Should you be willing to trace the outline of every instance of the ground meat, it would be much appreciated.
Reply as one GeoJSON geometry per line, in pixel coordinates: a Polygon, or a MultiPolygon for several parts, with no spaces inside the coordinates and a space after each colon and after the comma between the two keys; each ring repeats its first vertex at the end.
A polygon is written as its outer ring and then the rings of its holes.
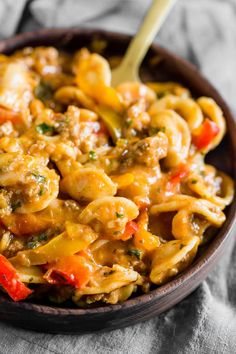
{"type": "Polygon", "coordinates": [[[130,166],[135,163],[137,164],[144,165],[149,167],[153,167],[157,165],[160,159],[164,158],[167,154],[168,140],[165,134],[160,132],[156,136],[148,137],[128,146],[121,154],[121,162],[126,165],[130,166]]]}

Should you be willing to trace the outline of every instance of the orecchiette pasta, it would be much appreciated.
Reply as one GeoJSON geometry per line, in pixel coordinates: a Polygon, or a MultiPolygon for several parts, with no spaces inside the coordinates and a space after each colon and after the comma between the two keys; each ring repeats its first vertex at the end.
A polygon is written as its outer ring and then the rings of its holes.
{"type": "Polygon", "coordinates": [[[145,292],[157,285],[161,285],[187,268],[194,259],[199,249],[214,236],[214,231],[224,223],[225,217],[223,210],[233,200],[234,184],[232,178],[204,161],[206,153],[219,144],[225,133],[225,121],[221,109],[213,99],[206,97],[193,98],[188,89],[175,82],[155,82],[151,83],[125,82],[115,88],[111,86],[111,73],[109,62],[99,54],[82,49],[73,54],[68,54],[51,47],[26,48],[11,55],[0,57],[0,287],[16,302],[30,296],[47,297],[52,301],[60,302],[71,300],[78,306],[89,306],[97,301],[113,304],[127,300],[137,290],[145,292]]]}
{"type": "Polygon", "coordinates": [[[200,126],[203,120],[203,114],[199,106],[194,100],[190,98],[186,98],[178,97],[170,95],[166,95],[166,96],[162,98],[156,102],[150,107],[148,112],[152,116],[159,112],[161,110],[166,109],[170,109],[178,113],[179,113],[179,115],[185,119],[188,124],[190,131],[192,131],[200,126]]]}
{"type": "Polygon", "coordinates": [[[99,169],[95,170],[91,168],[81,168],[76,171],[71,173],[63,178],[61,182],[61,189],[66,192],[74,199],[78,201],[90,201],[106,196],[111,196],[115,195],[117,190],[116,185],[112,181],[103,171],[99,169]]]}
{"type": "Polygon", "coordinates": [[[181,163],[181,161],[185,160],[189,154],[189,150],[191,142],[191,135],[187,124],[184,119],[172,110],[159,110],[156,115],[152,116],[151,121],[151,127],[154,128],[161,129],[165,134],[168,138],[168,151],[167,155],[165,159],[165,164],[169,167],[173,167],[181,163]]]}

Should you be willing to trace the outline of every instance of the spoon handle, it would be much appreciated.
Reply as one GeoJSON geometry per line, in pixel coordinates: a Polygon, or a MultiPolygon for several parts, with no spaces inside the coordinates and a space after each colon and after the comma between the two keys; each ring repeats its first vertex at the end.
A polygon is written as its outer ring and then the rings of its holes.
{"type": "Polygon", "coordinates": [[[136,35],[131,42],[127,50],[120,66],[129,76],[126,81],[137,79],[138,81],[138,73],[139,67],[142,61],[154,38],[175,2],[177,0],[153,0],[148,12],[145,17],[143,22],[136,35]]]}

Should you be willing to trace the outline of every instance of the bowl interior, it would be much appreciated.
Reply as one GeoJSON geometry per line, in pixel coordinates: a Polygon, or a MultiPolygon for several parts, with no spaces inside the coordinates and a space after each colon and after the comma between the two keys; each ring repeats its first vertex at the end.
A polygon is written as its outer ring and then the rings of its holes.
{"type": "MultiPolygon", "coordinates": [[[[227,122],[228,131],[223,141],[218,148],[209,154],[207,161],[221,170],[225,171],[235,179],[236,173],[236,131],[234,121],[231,112],[219,94],[206,79],[204,79],[194,66],[157,45],[153,45],[150,49],[143,63],[140,71],[143,81],[177,81],[188,87],[195,97],[202,96],[210,96],[219,104],[223,111],[227,122]]],[[[126,35],[94,30],[78,30],[80,29],[64,30],[44,30],[33,33],[28,33],[0,42],[0,52],[9,54],[26,46],[44,46],[51,45],[57,47],[58,49],[71,52],[83,47],[91,48],[93,42],[95,38],[105,40],[107,44],[103,54],[106,57],[123,55],[131,38],[126,35]]],[[[126,301],[123,305],[101,306],[103,311],[109,310],[118,306],[128,307],[134,305],[136,300],[143,301],[149,300],[153,297],[163,296],[170,292],[191,277],[203,266],[205,262],[210,262],[217,250],[227,238],[235,216],[236,204],[235,200],[226,210],[227,220],[216,236],[203,251],[199,253],[194,262],[188,269],[166,284],[153,290],[147,295],[140,295],[135,298],[126,301]]],[[[88,309],[87,312],[92,313],[94,309],[88,309]]],[[[85,310],[76,309],[78,313],[85,310]]],[[[50,304],[51,309],[56,306],[50,304]]],[[[67,307],[63,304],[62,309],[67,307]]],[[[0,296],[5,298],[4,294],[0,296]]]]}

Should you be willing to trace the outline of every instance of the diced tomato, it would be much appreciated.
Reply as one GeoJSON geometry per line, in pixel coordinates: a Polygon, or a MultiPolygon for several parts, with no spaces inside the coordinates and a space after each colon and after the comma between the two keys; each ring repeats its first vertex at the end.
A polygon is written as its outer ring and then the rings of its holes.
{"type": "Polygon", "coordinates": [[[0,124],[2,124],[6,122],[6,121],[10,121],[14,124],[18,124],[22,123],[22,120],[21,113],[8,110],[2,107],[0,107],[0,124]]]}
{"type": "Polygon", "coordinates": [[[205,119],[200,129],[200,133],[196,135],[193,136],[192,141],[198,150],[200,150],[208,146],[214,138],[219,132],[220,130],[216,123],[208,119],[205,119]]]}
{"type": "Polygon", "coordinates": [[[32,290],[31,290],[24,285],[19,279],[19,278],[15,269],[9,261],[2,255],[0,255],[0,284],[14,301],[19,301],[24,299],[28,297],[32,292],[32,290]]]}
{"type": "Polygon", "coordinates": [[[148,208],[150,204],[150,202],[143,200],[138,200],[136,203],[137,207],[138,205],[139,210],[144,210],[148,208]]]}
{"type": "Polygon", "coordinates": [[[92,267],[89,263],[87,259],[81,255],[72,255],[70,256],[64,257],[53,264],[49,266],[48,270],[44,276],[48,283],[53,284],[66,284],[74,286],[76,288],[80,288],[84,286],[89,280],[93,271],[92,267]]]}
{"type": "Polygon", "coordinates": [[[167,189],[172,189],[184,178],[188,175],[189,171],[188,167],[184,164],[180,164],[178,168],[171,176],[168,182],[167,183],[167,189]]]}
{"type": "Polygon", "coordinates": [[[125,230],[121,237],[122,240],[125,241],[132,237],[135,233],[136,232],[138,231],[138,227],[137,223],[133,221],[129,221],[126,225],[125,230]]]}
{"type": "Polygon", "coordinates": [[[53,268],[49,270],[45,276],[45,279],[51,284],[70,285],[75,285],[75,278],[73,274],[68,274],[58,269],[53,269],[53,268]]]}

